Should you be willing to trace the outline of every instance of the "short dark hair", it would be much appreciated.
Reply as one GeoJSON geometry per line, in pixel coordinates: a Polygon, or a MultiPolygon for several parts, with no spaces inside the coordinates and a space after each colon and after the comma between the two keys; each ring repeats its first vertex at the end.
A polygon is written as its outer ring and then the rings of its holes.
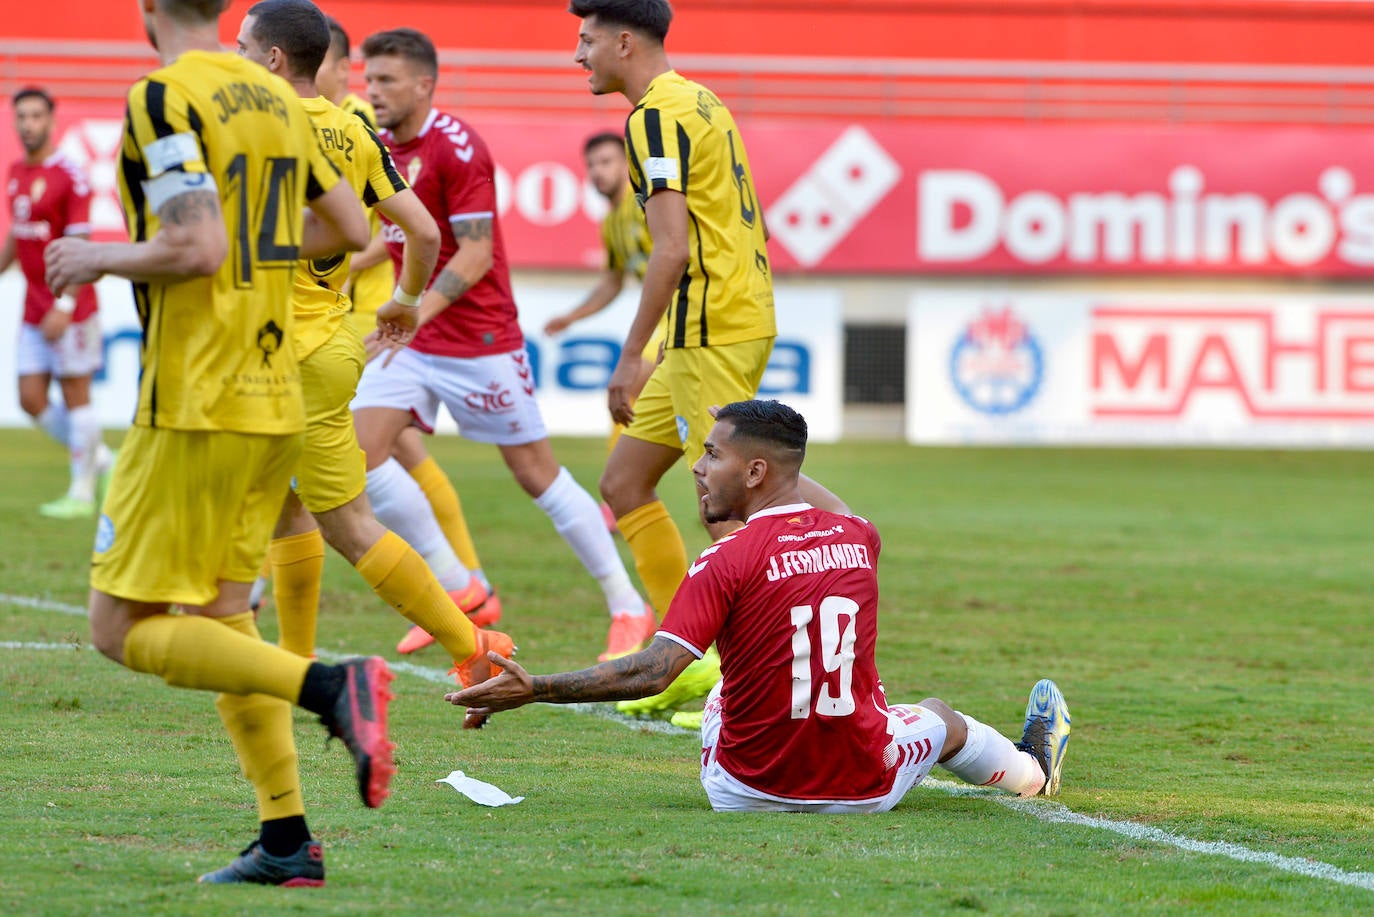
{"type": "Polygon", "coordinates": [[[593,15],[597,16],[599,23],[637,30],[653,37],[661,44],[665,39],[672,20],[673,12],[668,0],[571,0],[568,12],[584,19],[593,15]]]}
{"type": "Polygon", "coordinates": [[[171,17],[180,22],[193,23],[216,22],[227,6],[230,0],[157,0],[158,6],[171,17]]]}
{"type": "Polygon", "coordinates": [[[438,59],[434,44],[425,34],[410,28],[397,28],[376,33],[365,39],[361,47],[362,54],[366,58],[382,56],[400,56],[424,67],[429,75],[438,79],[438,59]]]}
{"type": "Polygon", "coordinates": [[[345,58],[349,57],[351,53],[351,47],[349,35],[340,23],[332,17],[326,17],[331,38],[330,45],[330,51],[336,52],[338,56],[345,58]]]}
{"type": "Polygon", "coordinates": [[[255,40],[269,47],[278,47],[287,55],[290,71],[293,76],[313,79],[329,50],[331,38],[326,18],[320,9],[310,0],[261,0],[246,11],[254,19],[252,34],[255,40]]]}
{"type": "Polygon", "coordinates": [[[55,111],[55,102],[45,89],[34,86],[27,86],[18,90],[12,97],[12,106],[16,107],[23,101],[32,98],[37,98],[44,102],[49,113],[55,111]]]}
{"type": "Polygon", "coordinates": [[[776,400],[759,400],[755,399],[730,403],[720,409],[715,420],[729,422],[733,428],[731,440],[742,437],[770,444],[792,457],[799,467],[805,456],[808,430],[804,417],[790,407],[776,400]]]}
{"type": "Polygon", "coordinates": [[[583,144],[583,157],[587,156],[593,149],[604,144],[615,144],[623,153],[625,141],[622,134],[607,131],[591,135],[583,144]]]}

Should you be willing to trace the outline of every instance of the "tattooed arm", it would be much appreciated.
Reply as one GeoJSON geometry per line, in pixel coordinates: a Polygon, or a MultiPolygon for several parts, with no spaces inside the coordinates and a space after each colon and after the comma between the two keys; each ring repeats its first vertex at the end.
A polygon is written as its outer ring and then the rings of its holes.
{"type": "Polygon", "coordinates": [[[494,247],[493,230],[493,216],[482,216],[453,221],[450,226],[459,246],[458,251],[441,269],[421,304],[421,324],[426,323],[461,297],[492,268],[494,247]]]}
{"type": "Polygon", "coordinates": [[[115,274],[135,282],[166,283],[213,275],[228,253],[228,241],[217,192],[207,189],[185,191],[168,198],[157,213],[161,224],[159,230],[148,241],[124,243],[98,243],[75,237],[64,237],[53,242],[44,250],[48,285],[58,295],[68,288],[95,281],[105,274],[115,274]]]}
{"type": "Polygon", "coordinates": [[[642,651],[582,670],[543,676],[532,676],[516,663],[491,654],[492,662],[505,670],[499,676],[463,691],[446,695],[445,699],[456,705],[468,707],[477,713],[487,713],[519,707],[532,702],[565,703],[607,701],[641,698],[659,693],[668,687],[695,657],[682,645],[660,636],[642,651]]]}

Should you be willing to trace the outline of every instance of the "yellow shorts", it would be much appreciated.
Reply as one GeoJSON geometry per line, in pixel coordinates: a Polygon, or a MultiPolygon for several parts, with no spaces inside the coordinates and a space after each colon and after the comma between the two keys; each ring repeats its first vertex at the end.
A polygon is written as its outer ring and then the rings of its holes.
{"type": "Polygon", "coordinates": [[[662,362],[656,367],[634,405],[635,418],[624,434],[634,438],[682,450],[691,463],[703,453],[705,436],[713,424],[708,408],[755,397],[773,346],[773,338],[763,339],[720,346],[668,349],[662,362]]]}
{"type": "Polygon", "coordinates": [[[367,311],[355,306],[354,310],[348,313],[346,317],[346,323],[350,325],[358,335],[360,341],[376,329],[376,308],[367,311]]]}
{"type": "Polygon", "coordinates": [[[301,434],[265,435],[215,431],[181,431],[135,426],[126,435],[98,526],[91,573],[91,588],[121,598],[144,602],[202,606],[217,597],[219,580],[251,583],[260,568],[302,446],[301,434]]]}
{"type": "Polygon", "coordinates": [[[353,397],[365,363],[365,353],[361,340],[350,322],[341,322],[335,333],[300,363],[306,415],[304,449],[295,472],[294,488],[302,503],[313,513],[322,513],[342,506],[362,494],[366,486],[365,455],[359,446],[349,405],[353,397]]]}

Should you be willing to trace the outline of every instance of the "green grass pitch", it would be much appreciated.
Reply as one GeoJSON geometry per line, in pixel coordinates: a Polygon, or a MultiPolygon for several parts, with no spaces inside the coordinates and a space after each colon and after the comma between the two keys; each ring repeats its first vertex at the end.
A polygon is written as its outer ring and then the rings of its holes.
{"type": "MultiPolygon", "coordinates": [[[[0,904],[10,913],[488,913],[593,914],[1026,913],[1374,913],[1374,511],[1374,456],[1359,453],[925,449],[870,443],[814,447],[807,467],[882,531],[879,665],[892,701],[935,695],[1015,736],[1029,686],[1046,675],[1063,687],[1075,719],[1060,802],[1096,824],[1051,822],[1047,800],[1009,808],[982,791],[960,796],[942,771],[887,816],[714,816],[697,782],[697,737],[636,728],[586,712],[539,706],[497,716],[488,730],[466,733],[435,681],[402,672],[391,717],[400,770],[385,808],[368,812],[356,801],[347,754],[302,713],[296,722],[310,826],[325,844],[329,886],[318,890],[197,887],[195,876],[225,863],[255,834],[255,807],[208,697],[121,670],[88,649],[81,617],[17,603],[14,596],[83,605],[92,525],[44,521],[34,510],[66,485],[64,455],[36,432],[0,434],[0,821],[0,904]],[[527,799],[516,807],[484,810],[434,781],[457,768],[527,799]],[[1248,861],[1143,836],[1147,829],[1255,855],[1248,861]],[[77,650],[20,644],[82,644],[77,650]]],[[[601,649],[606,623],[599,590],[488,448],[441,437],[433,450],[458,485],[485,564],[501,592],[523,664],[539,673],[583,665],[601,649]]],[[[345,563],[328,560],[319,643],[327,653],[378,652],[391,659],[406,622],[378,602],[345,563]]],[[[559,456],[592,491],[605,449],[597,440],[558,440],[559,456]]],[[[704,546],[685,471],[664,488],[694,552],[704,546]]],[[[449,666],[436,646],[411,661],[433,673],[449,666]]]]}

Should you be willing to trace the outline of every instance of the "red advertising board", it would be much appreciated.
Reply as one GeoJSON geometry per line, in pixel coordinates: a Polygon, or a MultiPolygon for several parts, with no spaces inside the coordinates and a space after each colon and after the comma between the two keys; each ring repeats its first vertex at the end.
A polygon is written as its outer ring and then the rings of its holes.
{"type": "MultiPolygon", "coordinates": [[[[1163,274],[1194,273],[1362,277],[1374,267],[1374,193],[1365,165],[1374,160],[1374,133],[1363,129],[1268,126],[1022,125],[968,124],[808,124],[756,121],[743,125],[757,188],[774,238],[770,247],[777,271],[949,274],[1163,274]]],[[[496,155],[503,224],[512,264],[525,267],[586,267],[600,262],[596,224],[605,206],[582,180],[580,144],[593,131],[620,129],[619,121],[591,115],[537,116],[489,114],[474,124],[496,155]]],[[[100,234],[121,232],[114,182],[122,113],[116,104],[59,106],[63,150],[87,166],[98,198],[92,216],[100,234]]],[[[0,131],[0,158],[10,162],[20,154],[12,131],[0,131]]]]}

